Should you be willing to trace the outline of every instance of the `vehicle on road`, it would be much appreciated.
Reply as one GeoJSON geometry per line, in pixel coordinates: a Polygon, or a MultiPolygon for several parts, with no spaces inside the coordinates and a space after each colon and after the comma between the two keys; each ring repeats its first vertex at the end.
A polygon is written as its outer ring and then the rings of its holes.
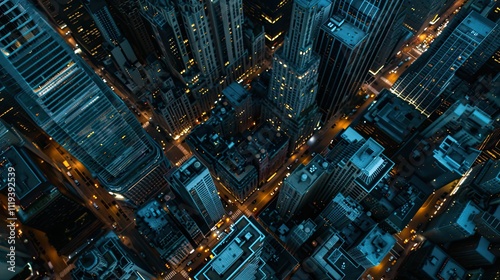
{"type": "Polygon", "coordinates": [[[94,202],[93,203],[93,207],[98,210],[99,210],[99,206],[94,202]]]}
{"type": "Polygon", "coordinates": [[[80,182],[79,181],[75,179],[74,182],[77,186],[80,186],[80,182]]]}
{"type": "Polygon", "coordinates": [[[67,160],[65,160],[64,159],[63,164],[67,169],[67,170],[71,170],[72,168],[69,164],[67,160]]]}

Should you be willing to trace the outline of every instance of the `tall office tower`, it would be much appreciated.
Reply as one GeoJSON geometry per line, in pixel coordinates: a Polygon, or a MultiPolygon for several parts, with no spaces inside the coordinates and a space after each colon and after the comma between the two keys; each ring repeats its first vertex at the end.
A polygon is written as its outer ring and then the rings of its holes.
{"type": "Polygon", "coordinates": [[[134,279],[152,279],[156,278],[153,274],[145,269],[146,265],[128,249],[114,232],[110,232],[99,239],[81,254],[74,263],[75,267],[71,272],[73,279],[115,279],[119,280],[134,279]]]}
{"type": "Polygon", "coordinates": [[[178,7],[182,16],[184,26],[194,59],[197,63],[198,69],[203,77],[208,81],[209,85],[215,85],[216,82],[219,82],[220,76],[220,69],[217,59],[214,30],[211,28],[211,24],[207,9],[207,4],[202,1],[196,0],[180,0],[178,3],[178,7]]]}
{"type": "Polygon", "coordinates": [[[175,141],[180,137],[189,133],[195,124],[197,117],[201,115],[199,108],[191,93],[184,92],[184,87],[181,87],[175,83],[173,79],[169,77],[162,82],[160,88],[153,92],[153,105],[156,109],[156,112],[161,116],[158,120],[158,122],[175,141]]]}
{"type": "Polygon", "coordinates": [[[317,30],[329,8],[330,2],[321,0],[295,0],[293,6],[292,18],[290,24],[290,30],[286,36],[284,46],[273,58],[273,71],[265,109],[262,118],[271,123],[274,127],[282,130],[290,137],[289,152],[291,154],[301,147],[312,136],[314,129],[318,127],[320,117],[316,103],[318,69],[320,60],[319,56],[312,51],[313,43],[317,30]]]}
{"type": "Polygon", "coordinates": [[[500,193],[500,160],[495,161],[491,160],[485,163],[482,169],[476,178],[474,184],[480,189],[488,194],[492,195],[500,193]]]}
{"type": "Polygon", "coordinates": [[[494,119],[478,107],[469,105],[466,101],[460,100],[455,103],[451,106],[429,126],[421,133],[426,138],[430,138],[434,136],[448,134],[458,141],[461,145],[466,146],[477,147],[487,136],[493,129],[494,119]]]}
{"type": "Polygon", "coordinates": [[[446,211],[431,221],[427,229],[423,234],[427,238],[436,243],[451,242],[467,238],[475,234],[475,223],[473,220],[474,216],[482,212],[480,210],[473,202],[468,202],[464,204],[454,200],[451,205],[446,210],[446,211]]]}
{"type": "Polygon", "coordinates": [[[396,243],[396,239],[388,233],[384,231],[377,226],[375,226],[356,244],[348,250],[348,254],[359,264],[366,268],[378,265],[382,260],[389,252],[396,243]]]}
{"type": "Polygon", "coordinates": [[[227,149],[224,154],[218,157],[218,161],[215,167],[216,174],[220,177],[221,184],[241,203],[248,199],[253,192],[255,192],[258,187],[259,181],[259,174],[257,168],[252,164],[253,156],[245,157],[243,153],[248,151],[240,151],[235,147],[233,142],[231,142],[227,145],[227,149]]]}
{"type": "Polygon", "coordinates": [[[244,21],[243,14],[243,5],[242,0],[220,0],[218,1],[211,1],[209,7],[209,16],[212,20],[212,23],[217,44],[217,51],[218,63],[224,70],[223,74],[226,76],[226,83],[231,83],[239,80],[246,70],[248,53],[244,46],[243,25],[244,21]]]}
{"type": "Polygon", "coordinates": [[[489,248],[491,243],[487,239],[482,236],[476,236],[468,239],[453,243],[450,246],[448,252],[450,255],[452,257],[460,263],[466,268],[472,268],[480,266],[486,266],[491,265],[495,262],[496,258],[492,253],[489,248]]]}
{"type": "Polygon", "coordinates": [[[136,53],[140,56],[142,61],[145,61],[148,56],[155,53],[156,51],[151,39],[150,32],[146,26],[143,18],[140,12],[140,7],[136,0],[108,0],[111,9],[110,12],[114,15],[118,25],[128,40],[135,48],[136,53]]]}
{"type": "Polygon", "coordinates": [[[435,52],[429,55],[427,59],[420,59],[416,62],[396,81],[391,90],[395,94],[412,105],[423,114],[428,116],[439,106],[441,99],[441,94],[453,77],[458,68],[463,64],[490,33],[496,25],[488,19],[473,11],[468,15],[446,39],[435,52]]]}
{"type": "Polygon", "coordinates": [[[87,10],[82,0],[64,0],[60,1],[50,0],[39,0],[38,2],[44,9],[56,24],[65,32],[68,27],[76,41],[87,54],[100,61],[106,58],[107,54],[103,47],[104,39],[96,24],[87,10]]]}
{"type": "Polygon", "coordinates": [[[370,137],[367,141],[353,129],[349,128],[342,134],[342,140],[327,156],[331,161],[334,167],[331,175],[326,184],[316,196],[319,200],[328,201],[335,195],[341,192],[344,197],[349,196],[357,202],[361,202],[389,172],[395,164],[387,157],[383,154],[384,148],[370,137]]]}
{"type": "Polygon", "coordinates": [[[253,102],[252,98],[250,94],[244,87],[239,84],[234,82],[224,89],[222,93],[226,97],[228,102],[234,109],[235,119],[238,131],[241,133],[246,130],[255,125],[255,118],[253,110],[253,102]]]}
{"type": "Polygon", "coordinates": [[[177,11],[173,1],[139,0],[142,15],[149,23],[153,31],[153,34],[160,49],[161,53],[171,72],[179,79],[183,80],[183,76],[192,72],[195,65],[194,57],[191,51],[187,35],[182,23],[183,21],[181,14],[177,11]]]}
{"type": "Polygon", "coordinates": [[[263,275],[259,268],[263,266],[264,262],[261,258],[264,242],[266,237],[265,232],[257,226],[255,221],[249,219],[245,215],[233,223],[233,233],[228,235],[212,249],[213,258],[195,275],[194,279],[199,280],[219,280],[258,279],[264,279],[267,275],[263,275]]]}
{"type": "Polygon", "coordinates": [[[423,246],[414,252],[409,254],[398,270],[398,278],[401,277],[404,279],[430,279],[434,280],[443,279],[467,279],[467,275],[468,271],[461,266],[457,261],[451,258],[440,246],[427,241],[423,246]]]}
{"type": "Polygon", "coordinates": [[[9,34],[0,44],[1,51],[0,60],[0,75],[5,77],[0,82],[38,126],[87,167],[109,191],[121,194],[138,204],[157,191],[167,186],[163,176],[167,171],[167,162],[158,144],[146,134],[140,124],[126,106],[102,80],[78,57],[72,51],[26,1],[4,1],[0,7],[6,10],[3,16],[12,18],[11,22],[6,22],[0,26],[5,34],[9,34]]]}
{"type": "Polygon", "coordinates": [[[257,26],[247,20],[244,25],[244,42],[249,54],[248,59],[249,61],[248,66],[255,69],[255,67],[260,67],[264,61],[266,52],[265,40],[265,31],[263,26],[259,25],[257,26]]]}
{"type": "Polygon", "coordinates": [[[204,226],[200,225],[200,228],[204,228],[204,232],[211,229],[223,216],[225,213],[218,193],[212,178],[207,168],[194,156],[193,156],[175,171],[169,178],[172,187],[177,194],[183,199],[185,203],[191,207],[194,213],[200,216],[205,224],[204,226]]]}
{"type": "Polygon", "coordinates": [[[492,242],[500,242],[500,206],[496,206],[487,211],[478,214],[473,218],[476,225],[476,229],[479,234],[487,239],[492,242]]]}
{"type": "Polygon", "coordinates": [[[56,186],[63,188],[63,183],[56,179],[59,173],[46,163],[42,164],[43,160],[22,147],[18,148],[13,146],[0,155],[0,181],[7,182],[7,175],[9,167],[14,167],[17,175],[16,193],[18,209],[17,216],[23,224],[42,231],[47,235],[49,241],[60,254],[68,255],[84,243],[99,233],[102,223],[86,208],[70,196],[66,190],[62,193],[56,186]]]}
{"type": "Polygon", "coordinates": [[[361,205],[348,196],[344,197],[342,193],[338,193],[322,212],[320,214],[315,221],[319,226],[323,226],[332,227],[338,230],[341,230],[346,227],[362,215],[364,211],[361,205]]]}
{"type": "Polygon", "coordinates": [[[326,121],[342,111],[359,91],[361,85],[368,77],[370,69],[383,48],[388,48],[384,43],[398,14],[399,9],[403,0],[390,1],[358,0],[352,1],[336,0],[332,2],[331,19],[318,29],[322,30],[315,43],[315,51],[321,55],[321,59],[324,63],[320,65],[318,82],[319,84],[317,101],[323,115],[323,120],[326,121]]]}
{"type": "Polygon", "coordinates": [[[265,32],[266,44],[269,48],[274,50],[276,48],[283,42],[285,34],[288,32],[288,25],[292,11],[293,0],[243,0],[245,16],[249,18],[254,24],[263,25],[265,32]]]}
{"type": "Polygon", "coordinates": [[[415,34],[419,34],[432,20],[437,18],[438,14],[442,9],[446,7],[447,3],[452,1],[446,0],[405,0],[403,6],[406,12],[406,16],[404,22],[404,26],[408,29],[415,34]]]}
{"type": "Polygon", "coordinates": [[[313,202],[313,200],[317,192],[327,184],[327,180],[333,168],[321,155],[317,155],[306,165],[301,165],[298,167],[285,179],[279,195],[276,208],[283,219],[288,220],[300,211],[304,210],[304,207],[313,202]]]}
{"type": "Polygon", "coordinates": [[[388,61],[388,59],[396,55],[401,48],[405,41],[411,38],[412,33],[404,27],[403,23],[407,15],[407,13],[404,8],[405,7],[400,7],[398,12],[395,9],[396,16],[392,25],[390,29],[387,33],[387,35],[382,44],[383,46],[376,55],[375,61],[373,63],[370,68],[370,74],[374,76],[378,74],[382,69],[388,61]]]}
{"type": "Polygon", "coordinates": [[[87,5],[87,7],[103,37],[105,42],[110,45],[115,46],[122,42],[123,37],[108,8],[104,1],[90,1],[87,5]]]}
{"type": "Polygon", "coordinates": [[[302,223],[294,227],[291,231],[287,238],[287,242],[286,242],[288,250],[293,253],[297,252],[298,249],[313,235],[316,230],[316,224],[310,219],[302,221],[302,223]]]}

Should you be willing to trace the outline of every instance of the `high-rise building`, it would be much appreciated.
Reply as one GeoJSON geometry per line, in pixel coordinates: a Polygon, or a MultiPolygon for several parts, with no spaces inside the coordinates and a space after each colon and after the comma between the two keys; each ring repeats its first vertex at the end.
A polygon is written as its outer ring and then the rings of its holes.
{"type": "Polygon", "coordinates": [[[39,15],[32,6],[24,1],[7,1],[0,4],[12,21],[1,25],[2,30],[10,34],[0,44],[1,51],[0,60],[0,75],[4,76],[0,82],[38,126],[87,167],[109,191],[122,194],[136,203],[143,201],[151,194],[167,186],[163,176],[167,169],[167,162],[159,146],[143,129],[140,124],[127,107],[103,81],[78,57],[74,53],[39,15]]]}
{"type": "Polygon", "coordinates": [[[255,124],[255,119],[253,111],[253,103],[252,98],[249,92],[242,86],[238,83],[234,82],[224,89],[222,93],[226,98],[228,102],[235,110],[235,119],[238,131],[241,133],[255,124]]]}
{"type": "Polygon", "coordinates": [[[338,193],[333,199],[320,214],[316,219],[316,224],[323,226],[332,227],[340,231],[358,218],[363,214],[363,209],[361,205],[348,196],[344,197],[342,193],[338,193]]]}
{"type": "Polygon", "coordinates": [[[428,279],[432,280],[447,279],[466,279],[467,270],[462,267],[457,261],[451,258],[440,246],[427,241],[422,247],[409,255],[407,257],[398,270],[398,276],[403,277],[406,279],[428,279]]]}
{"type": "Polygon", "coordinates": [[[156,109],[156,111],[160,117],[158,118],[158,122],[175,141],[180,137],[189,133],[194,126],[196,121],[196,118],[201,115],[198,104],[191,93],[185,92],[185,88],[177,85],[171,77],[169,77],[162,82],[158,89],[153,92],[153,105],[156,109]]]}
{"type": "Polygon", "coordinates": [[[223,206],[212,178],[207,168],[194,156],[193,156],[175,171],[169,178],[172,188],[184,201],[188,205],[193,209],[193,214],[200,215],[206,226],[198,225],[202,228],[205,228],[204,232],[208,231],[205,229],[210,229],[225,215],[223,206]]]}
{"type": "Polygon", "coordinates": [[[388,233],[384,231],[377,226],[375,226],[357,243],[352,247],[348,250],[348,254],[359,264],[366,268],[378,265],[382,260],[389,252],[396,243],[396,239],[388,233]]]}
{"type": "Polygon", "coordinates": [[[310,219],[302,221],[302,223],[294,227],[291,231],[287,238],[287,247],[291,252],[295,252],[313,235],[316,230],[316,224],[310,219]]]}
{"type": "Polygon", "coordinates": [[[134,51],[142,58],[141,61],[145,61],[148,56],[156,52],[155,48],[151,39],[151,33],[145,23],[145,19],[141,16],[140,9],[140,5],[134,0],[110,0],[106,2],[110,5],[110,10],[119,27],[123,32],[125,37],[131,42],[134,47],[134,51]]]}
{"type": "Polygon", "coordinates": [[[425,237],[437,243],[441,243],[461,240],[474,235],[476,226],[473,220],[474,216],[482,212],[480,210],[475,204],[471,202],[463,204],[457,201],[453,201],[443,213],[431,221],[427,229],[423,234],[425,237]]]}
{"type": "Polygon", "coordinates": [[[429,116],[439,105],[441,101],[441,95],[456,72],[492,31],[496,24],[474,11],[469,14],[445,40],[434,53],[430,53],[427,57],[423,57],[413,64],[395,83],[390,90],[399,97],[412,105],[424,115],[429,116]]]}
{"type": "Polygon", "coordinates": [[[211,20],[212,27],[214,31],[217,53],[218,64],[224,69],[223,73],[226,84],[238,81],[246,71],[246,61],[248,53],[244,46],[243,25],[244,21],[243,14],[243,5],[242,0],[220,0],[218,1],[210,1],[208,16],[211,20]]]}
{"type": "Polygon", "coordinates": [[[264,232],[245,216],[243,216],[233,224],[233,233],[227,236],[216,246],[211,250],[214,257],[195,275],[194,279],[201,280],[219,280],[226,279],[230,280],[245,279],[264,279],[259,268],[265,264],[261,258],[264,241],[266,236],[264,232]]]}
{"type": "Polygon", "coordinates": [[[326,185],[330,174],[333,167],[320,155],[316,155],[307,165],[301,165],[294,170],[284,181],[283,185],[280,191],[276,208],[280,215],[286,220],[290,219],[293,216],[304,209],[304,207],[313,202],[317,192],[326,185]]]}
{"type": "Polygon", "coordinates": [[[269,122],[279,130],[283,130],[290,138],[289,153],[293,153],[309,139],[319,124],[319,115],[316,103],[318,69],[320,61],[319,56],[313,52],[313,41],[317,33],[317,29],[326,16],[330,3],[322,0],[307,1],[303,0],[296,0],[293,5],[292,18],[290,24],[290,30],[285,37],[284,47],[274,54],[273,63],[273,71],[266,104],[266,108],[263,113],[263,119],[269,122]]]}
{"type": "Polygon", "coordinates": [[[416,0],[418,1],[410,0],[412,1],[406,0],[403,5],[404,10],[405,8],[406,16],[404,22],[404,26],[409,30],[415,34],[419,34],[430,22],[437,19],[439,11],[444,8],[449,0],[416,0]]]}
{"type": "Polygon", "coordinates": [[[82,0],[65,0],[61,1],[39,0],[38,2],[44,9],[51,18],[64,32],[69,31],[65,28],[67,27],[76,41],[87,54],[99,61],[106,58],[107,54],[103,47],[104,39],[98,27],[90,14],[87,10],[82,0]]]}
{"type": "Polygon", "coordinates": [[[447,134],[451,136],[461,144],[459,145],[475,147],[481,143],[493,129],[493,118],[476,106],[472,106],[463,101],[458,101],[451,106],[429,126],[425,130],[421,132],[425,138],[430,138],[433,136],[447,134]]]}
{"type": "Polygon", "coordinates": [[[108,8],[104,1],[91,1],[87,5],[89,11],[101,33],[104,38],[104,41],[108,44],[115,46],[119,44],[122,41],[123,37],[108,8]]]}
{"type": "Polygon", "coordinates": [[[494,161],[490,160],[485,163],[483,168],[478,175],[475,182],[475,185],[482,190],[492,195],[500,193],[500,161],[494,161]]]}
{"type": "Polygon", "coordinates": [[[330,19],[320,27],[320,33],[315,43],[315,51],[321,55],[322,62],[319,69],[319,84],[317,101],[323,114],[323,120],[325,121],[342,112],[342,109],[350,103],[368,77],[370,69],[381,53],[382,48],[391,48],[383,43],[387,43],[386,38],[390,32],[403,0],[389,1],[361,0],[352,1],[336,0],[332,2],[330,19]]]}
{"type": "Polygon", "coordinates": [[[349,128],[342,134],[342,140],[326,157],[331,160],[334,167],[331,175],[327,182],[315,196],[324,202],[330,200],[335,194],[342,193],[345,197],[349,196],[357,202],[361,202],[389,172],[395,164],[387,157],[383,154],[384,148],[370,137],[367,141],[353,129],[349,128]]]}
{"type": "Polygon", "coordinates": [[[448,252],[450,255],[452,257],[460,263],[466,268],[484,267],[485,266],[491,265],[495,262],[496,258],[490,250],[489,248],[491,244],[487,239],[481,236],[477,236],[464,240],[458,242],[452,243],[448,252]]]}
{"type": "Polygon", "coordinates": [[[91,279],[95,278],[102,279],[117,279],[121,280],[130,279],[155,279],[154,275],[143,267],[147,267],[140,259],[133,255],[131,251],[125,246],[117,235],[113,232],[109,232],[108,234],[99,239],[87,249],[81,255],[74,263],[75,267],[71,272],[73,279],[91,279]]]}
{"type": "Polygon", "coordinates": [[[258,24],[263,26],[265,31],[266,44],[269,48],[274,50],[276,48],[283,42],[285,34],[288,30],[287,25],[290,20],[292,10],[293,0],[243,0],[245,16],[249,18],[254,24],[258,24]]]}
{"type": "MultiPolygon", "coordinates": [[[[17,215],[21,223],[44,232],[48,238],[49,243],[61,254],[66,256],[99,233],[103,225],[89,210],[81,205],[64,187],[64,182],[54,180],[59,172],[23,147],[17,148],[13,146],[0,155],[0,182],[7,182],[7,175],[9,167],[14,167],[17,175],[16,192],[19,207],[17,215]]],[[[8,185],[2,183],[2,187],[8,185]]]]}
{"type": "Polygon", "coordinates": [[[500,242],[500,206],[496,206],[489,211],[485,211],[476,215],[474,218],[474,221],[477,227],[477,232],[482,236],[492,242],[500,242]]]}

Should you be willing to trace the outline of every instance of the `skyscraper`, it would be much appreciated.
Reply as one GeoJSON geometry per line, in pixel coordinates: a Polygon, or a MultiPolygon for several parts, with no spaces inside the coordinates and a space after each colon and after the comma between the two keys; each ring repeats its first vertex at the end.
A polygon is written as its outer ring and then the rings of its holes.
{"type": "Polygon", "coordinates": [[[390,90],[395,94],[412,105],[423,114],[428,116],[439,106],[441,94],[446,87],[457,70],[469,57],[490,33],[496,25],[486,18],[476,12],[471,12],[446,39],[440,47],[434,53],[429,55],[428,59],[422,58],[415,62],[396,82],[390,90]]]}
{"type": "Polygon", "coordinates": [[[284,220],[288,220],[310,203],[312,203],[317,192],[326,185],[330,174],[333,167],[320,155],[316,155],[314,159],[307,165],[301,165],[294,170],[283,182],[283,186],[280,191],[276,208],[284,220]]]}
{"type": "Polygon", "coordinates": [[[333,171],[328,181],[315,196],[322,201],[329,200],[336,194],[341,193],[345,197],[349,196],[357,202],[361,202],[390,171],[394,164],[388,157],[383,154],[384,148],[377,142],[371,138],[367,140],[349,127],[342,135],[342,140],[327,156],[331,161],[334,166],[333,171]]]}
{"type": "Polygon", "coordinates": [[[315,51],[322,55],[318,81],[319,85],[317,101],[323,114],[323,121],[328,120],[341,111],[343,107],[350,103],[362,84],[368,77],[370,69],[383,48],[388,48],[384,44],[389,33],[392,29],[394,22],[398,15],[402,0],[387,1],[359,0],[348,1],[344,0],[333,0],[331,8],[331,18],[321,27],[321,31],[315,44],[315,51]]]}
{"type": "Polygon", "coordinates": [[[0,82],[17,101],[38,126],[87,167],[110,191],[122,194],[133,201],[139,203],[166,185],[163,175],[167,170],[166,160],[160,148],[145,132],[139,123],[125,105],[80,58],[76,56],[73,52],[27,2],[13,0],[0,3],[4,19],[11,19],[0,23],[4,38],[0,44],[1,53],[0,58],[0,82]]]}
{"type": "Polygon", "coordinates": [[[472,202],[465,203],[461,203],[457,201],[453,201],[446,211],[431,221],[427,229],[423,235],[434,242],[441,243],[461,240],[474,235],[476,225],[473,219],[476,215],[481,213],[478,207],[472,202]]]}
{"type": "Polygon", "coordinates": [[[266,43],[269,48],[277,47],[282,43],[285,35],[288,30],[287,28],[287,24],[290,20],[290,16],[292,11],[292,6],[293,0],[244,0],[244,8],[245,16],[248,17],[251,21],[264,27],[265,33],[266,43]]]}
{"type": "Polygon", "coordinates": [[[429,22],[434,19],[438,17],[438,12],[445,7],[447,0],[413,0],[411,1],[404,1],[404,8],[407,14],[404,21],[404,26],[409,30],[415,34],[419,34],[424,27],[426,27],[429,22]]]}
{"type": "Polygon", "coordinates": [[[87,10],[82,0],[64,0],[60,1],[42,0],[38,0],[39,4],[41,5],[56,24],[62,29],[66,31],[65,26],[71,31],[72,35],[86,53],[97,60],[101,60],[106,57],[106,53],[103,47],[104,39],[98,27],[87,10]]]}
{"type": "Polygon", "coordinates": [[[326,16],[330,3],[322,0],[296,0],[293,5],[292,18],[290,24],[290,31],[286,36],[284,46],[275,55],[273,59],[273,71],[265,109],[263,114],[265,120],[269,122],[276,128],[283,130],[290,138],[289,153],[292,153],[302,146],[312,135],[314,130],[318,125],[320,115],[316,103],[318,69],[320,61],[319,56],[313,52],[313,43],[318,27],[326,16]]]}
{"type": "Polygon", "coordinates": [[[205,232],[212,227],[222,218],[225,213],[215,185],[211,176],[207,168],[194,156],[193,156],[175,171],[169,178],[172,187],[177,194],[183,198],[184,202],[192,208],[194,213],[192,213],[201,216],[206,226],[199,225],[200,227],[205,228],[205,232]]]}

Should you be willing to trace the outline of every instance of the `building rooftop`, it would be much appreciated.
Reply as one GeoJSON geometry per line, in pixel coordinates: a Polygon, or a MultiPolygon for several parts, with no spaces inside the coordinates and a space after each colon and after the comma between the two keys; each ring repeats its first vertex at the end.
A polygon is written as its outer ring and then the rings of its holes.
{"type": "Polygon", "coordinates": [[[474,162],[479,155],[481,151],[471,148],[465,148],[461,145],[453,137],[448,135],[444,139],[440,145],[434,151],[434,157],[437,161],[451,172],[455,172],[462,175],[469,170],[474,162]]]}
{"type": "Polygon", "coordinates": [[[479,43],[489,34],[496,25],[496,24],[481,15],[475,11],[472,11],[462,22],[457,28],[459,30],[467,34],[469,38],[479,43]]]}
{"type": "Polygon", "coordinates": [[[382,260],[389,252],[395,244],[396,240],[393,236],[379,228],[378,226],[375,226],[356,246],[357,249],[365,254],[366,259],[375,266],[379,264],[382,260]]]}
{"type": "Polygon", "coordinates": [[[395,165],[388,157],[383,154],[384,148],[377,142],[370,137],[357,151],[350,159],[353,165],[357,167],[361,172],[355,181],[369,193],[391,169],[395,165]]]}
{"type": "Polygon", "coordinates": [[[438,135],[447,134],[453,136],[462,146],[476,146],[483,142],[486,137],[493,129],[493,119],[483,111],[476,107],[466,104],[461,101],[457,101],[442,115],[427,128],[423,133],[424,137],[429,138],[438,135]]]}
{"type": "Polygon", "coordinates": [[[335,38],[345,44],[348,48],[353,48],[360,44],[364,40],[367,35],[366,33],[344,19],[339,15],[335,15],[329,19],[324,25],[323,23],[322,29],[335,38]]]}
{"type": "MultiPolygon", "coordinates": [[[[35,164],[24,148],[20,148],[12,146],[0,155],[0,180],[2,180],[2,187],[7,186],[10,170],[9,172],[9,167],[14,167],[16,172],[16,197],[20,200],[21,204],[27,207],[32,201],[36,199],[37,194],[31,194],[35,190],[45,182],[47,182],[47,179],[40,169],[35,164]],[[32,199],[28,198],[32,196],[32,199]]],[[[44,191],[38,188],[37,192],[44,191]]]]}
{"type": "Polygon", "coordinates": [[[354,143],[352,142],[360,141],[364,140],[364,137],[362,136],[356,131],[353,128],[349,127],[342,133],[341,138],[343,139],[349,143],[354,143]]]}
{"type": "Polygon", "coordinates": [[[307,192],[311,186],[313,186],[318,179],[326,172],[331,168],[330,164],[320,155],[317,155],[306,165],[301,164],[291,173],[289,177],[285,178],[286,182],[299,193],[303,194],[307,192]]]}
{"type": "Polygon", "coordinates": [[[473,204],[474,203],[469,201],[461,212],[457,219],[456,223],[461,226],[462,229],[466,231],[471,235],[474,234],[476,225],[473,221],[473,219],[475,215],[480,213],[481,211],[473,204]]]}
{"type": "Polygon", "coordinates": [[[232,142],[227,146],[230,147],[219,160],[220,165],[224,167],[236,180],[240,181],[244,179],[248,175],[252,173],[257,172],[255,167],[252,163],[250,158],[246,158],[240,154],[240,153],[234,146],[232,142]]]}
{"type": "Polygon", "coordinates": [[[288,141],[288,137],[284,133],[274,130],[269,124],[265,124],[257,128],[253,133],[242,140],[238,147],[238,151],[243,155],[247,157],[254,157],[260,161],[268,155],[272,158],[276,152],[281,151],[283,147],[288,141]]]}
{"type": "Polygon", "coordinates": [[[346,217],[350,220],[353,221],[360,216],[361,216],[364,211],[362,206],[352,198],[350,196],[346,197],[341,193],[339,193],[333,198],[332,202],[337,204],[340,208],[341,206],[345,212],[346,217]]]}
{"type": "MultiPolygon", "coordinates": [[[[325,274],[329,276],[329,279],[334,279],[351,280],[357,279],[361,276],[365,269],[352,259],[346,251],[342,247],[345,241],[335,233],[322,244],[319,246],[311,257],[323,272],[325,274]]],[[[318,270],[313,272],[321,274],[318,270]]]]}
{"type": "Polygon", "coordinates": [[[229,279],[236,276],[259,256],[259,251],[262,247],[265,235],[256,225],[245,216],[242,216],[239,220],[234,223],[230,233],[223,238],[212,250],[214,257],[196,274],[195,279],[208,279],[212,280],[217,279],[229,279]]]}
{"type": "Polygon", "coordinates": [[[222,92],[232,106],[237,107],[241,105],[247,98],[250,98],[250,93],[246,90],[245,90],[243,86],[235,82],[233,82],[222,91],[222,92]]]}
{"type": "Polygon", "coordinates": [[[204,172],[202,171],[206,170],[206,168],[195,156],[193,156],[181,165],[178,169],[174,171],[171,177],[172,178],[177,181],[183,186],[187,186],[192,180],[198,176],[204,172]]]}
{"type": "Polygon", "coordinates": [[[386,134],[399,144],[404,140],[417,128],[424,122],[426,118],[412,106],[401,99],[392,94],[388,90],[384,89],[385,93],[378,101],[370,110],[367,114],[364,115],[364,118],[373,123],[386,134]]]}
{"type": "Polygon", "coordinates": [[[461,266],[453,259],[449,256],[441,249],[436,245],[434,245],[432,250],[428,254],[424,263],[422,267],[422,271],[428,275],[432,279],[450,280],[461,279],[465,279],[466,270],[461,266]]]}

